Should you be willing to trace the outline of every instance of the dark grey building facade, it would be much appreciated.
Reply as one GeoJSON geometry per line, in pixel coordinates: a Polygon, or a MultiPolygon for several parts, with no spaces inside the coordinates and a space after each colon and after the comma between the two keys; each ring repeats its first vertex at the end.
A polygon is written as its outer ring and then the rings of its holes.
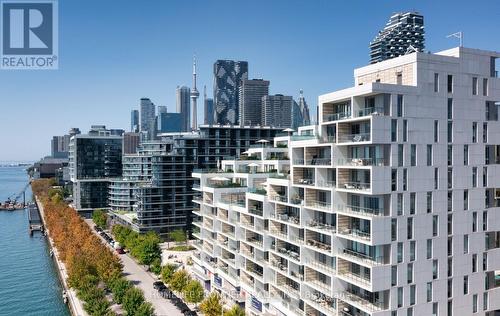
{"type": "Polygon", "coordinates": [[[239,123],[241,126],[250,125],[262,125],[262,119],[261,108],[262,104],[262,97],[268,95],[270,82],[266,80],[256,79],[249,80],[247,79],[243,79],[239,87],[239,123]]]}
{"type": "Polygon", "coordinates": [[[238,89],[243,79],[248,79],[248,62],[244,61],[222,60],[217,60],[214,64],[214,112],[214,124],[226,125],[229,124],[238,124],[239,116],[239,96],[238,89]]]}

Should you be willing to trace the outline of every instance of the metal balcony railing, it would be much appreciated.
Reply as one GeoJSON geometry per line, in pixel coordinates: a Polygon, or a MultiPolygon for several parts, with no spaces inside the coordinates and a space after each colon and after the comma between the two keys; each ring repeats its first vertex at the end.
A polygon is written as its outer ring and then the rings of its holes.
{"type": "Polygon", "coordinates": [[[324,120],[325,122],[330,121],[335,121],[339,120],[352,118],[352,116],[350,112],[342,112],[333,114],[326,115],[324,116],[324,120]]]}
{"type": "Polygon", "coordinates": [[[338,139],[339,143],[354,142],[370,141],[370,133],[359,133],[355,134],[349,134],[339,135],[338,139]]]}
{"type": "Polygon", "coordinates": [[[352,258],[355,260],[362,261],[369,264],[374,265],[380,265],[384,264],[384,256],[373,257],[363,253],[353,250],[345,248],[341,249],[339,247],[338,252],[344,254],[344,255],[352,258]]]}
{"type": "Polygon", "coordinates": [[[339,184],[339,188],[344,189],[360,191],[368,191],[371,189],[371,185],[370,183],[356,182],[344,182],[339,184]]]}
{"type": "Polygon", "coordinates": [[[386,161],[388,161],[384,158],[348,158],[346,159],[338,159],[337,165],[342,166],[382,166],[386,165],[386,161]]]}
{"type": "Polygon", "coordinates": [[[361,230],[357,229],[345,228],[342,228],[338,229],[337,233],[341,235],[345,235],[363,239],[368,241],[371,239],[371,235],[369,232],[365,232],[361,230]]]}

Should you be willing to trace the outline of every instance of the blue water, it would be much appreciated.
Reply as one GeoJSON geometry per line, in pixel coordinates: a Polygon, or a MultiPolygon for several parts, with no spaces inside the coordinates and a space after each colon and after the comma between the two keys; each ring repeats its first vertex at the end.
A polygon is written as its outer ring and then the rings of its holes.
{"type": "MultiPolygon", "coordinates": [[[[49,255],[48,245],[44,237],[40,233],[36,232],[33,237],[29,237],[27,215],[26,211],[0,211],[0,315],[38,315],[48,315],[52,316],[59,315],[70,315],[69,310],[62,300],[62,290],[59,282],[55,265],[49,255]]],[[[0,167],[0,201],[4,201],[13,194],[17,195],[23,188],[28,180],[24,167],[0,167]]],[[[31,191],[27,191],[26,197],[31,200],[31,191]]]]}

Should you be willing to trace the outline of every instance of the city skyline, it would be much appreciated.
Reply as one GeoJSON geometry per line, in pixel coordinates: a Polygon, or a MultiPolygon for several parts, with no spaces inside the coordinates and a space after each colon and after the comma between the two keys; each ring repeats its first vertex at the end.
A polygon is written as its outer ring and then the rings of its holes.
{"type": "MultiPolygon", "coordinates": [[[[59,6],[60,15],[65,17],[60,24],[60,62],[58,71],[1,71],[0,77],[2,112],[5,118],[0,131],[10,137],[2,137],[0,145],[11,150],[2,153],[0,161],[18,161],[35,160],[50,153],[49,139],[54,135],[62,135],[72,126],[83,128],[92,124],[105,124],[110,127],[127,129],[130,124],[130,110],[137,109],[140,97],[149,97],[156,105],[166,105],[171,113],[175,107],[175,89],[177,85],[190,85],[193,53],[197,56],[198,86],[207,85],[208,97],[212,97],[212,65],[218,59],[244,60],[250,62],[250,78],[265,78],[273,82],[269,94],[293,95],[296,99],[301,88],[310,107],[311,115],[315,117],[318,96],[329,91],[350,86],[352,82],[351,68],[369,63],[369,43],[383,26],[388,16],[394,12],[414,9],[426,17],[426,50],[436,51],[457,46],[458,40],[446,39],[446,35],[459,31],[465,34],[464,46],[499,51],[500,44],[486,29],[494,28],[495,14],[500,9],[498,3],[490,3],[491,10],[480,10],[480,6],[451,6],[451,2],[429,4],[413,2],[402,6],[394,1],[374,4],[363,3],[362,10],[360,4],[315,3],[297,2],[283,7],[283,2],[277,1],[270,4],[270,10],[263,13],[261,23],[256,25],[250,16],[228,16],[222,21],[210,20],[213,29],[207,29],[203,19],[225,8],[221,3],[217,6],[203,3],[144,5],[141,16],[136,15],[135,2],[123,2],[118,9],[111,4],[100,4],[99,10],[92,10],[90,4],[68,3],[59,6]],[[233,20],[245,26],[233,32],[240,35],[229,40],[216,37],[218,28],[233,20]],[[361,20],[352,29],[348,38],[342,35],[346,29],[337,26],[361,20]],[[189,25],[182,24],[182,33],[178,21],[194,13],[195,24],[189,25]],[[271,20],[279,8],[281,14],[288,14],[290,18],[277,23],[271,20]],[[182,47],[173,44],[186,38],[196,38],[182,47]],[[447,9],[453,21],[446,21],[441,18],[442,11],[447,9]],[[40,123],[50,123],[39,132],[33,133],[40,123]],[[123,26],[118,22],[134,18],[135,22],[123,26]],[[326,16],[338,22],[332,25],[325,24],[326,16]],[[27,138],[34,144],[27,150],[24,142],[27,138]],[[116,23],[116,27],[102,27],[110,23],[109,18],[116,23]],[[94,23],[84,23],[91,13],[94,23]],[[266,38],[261,37],[263,29],[268,33],[266,38]],[[121,26],[123,35],[115,35],[121,26]],[[143,23],[146,18],[154,23],[143,23]],[[52,121],[56,116],[61,122],[52,121]],[[146,44],[153,48],[143,49],[146,44]],[[21,120],[26,126],[19,125],[21,120]]],[[[247,4],[239,3],[232,9],[248,11],[253,9],[247,4]]],[[[198,102],[198,122],[203,122],[203,115],[198,102]]]]}

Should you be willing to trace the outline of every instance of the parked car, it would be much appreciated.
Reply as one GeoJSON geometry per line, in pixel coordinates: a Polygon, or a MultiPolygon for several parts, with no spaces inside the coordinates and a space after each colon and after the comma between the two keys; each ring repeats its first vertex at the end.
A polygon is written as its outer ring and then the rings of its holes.
{"type": "Polygon", "coordinates": [[[189,310],[189,311],[184,312],[184,316],[197,316],[198,314],[194,311],[189,310]]]}

